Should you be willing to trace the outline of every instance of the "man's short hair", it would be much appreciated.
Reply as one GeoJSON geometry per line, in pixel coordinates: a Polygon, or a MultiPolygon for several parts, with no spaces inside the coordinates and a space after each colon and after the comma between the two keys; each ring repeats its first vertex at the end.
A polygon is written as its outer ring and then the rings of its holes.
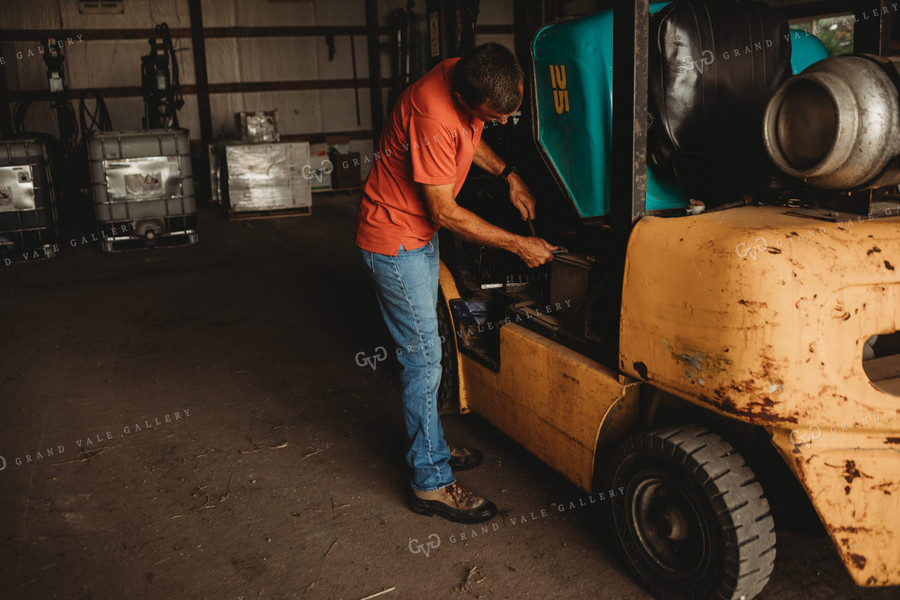
{"type": "Polygon", "coordinates": [[[471,108],[477,108],[488,102],[494,110],[508,115],[517,109],[522,99],[519,86],[523,81],[523,72],[514,55],[505,47],[494,41],[476,47],[468,54],[462,57],[456,65],[452,77],[452,86],[471,108]]]}

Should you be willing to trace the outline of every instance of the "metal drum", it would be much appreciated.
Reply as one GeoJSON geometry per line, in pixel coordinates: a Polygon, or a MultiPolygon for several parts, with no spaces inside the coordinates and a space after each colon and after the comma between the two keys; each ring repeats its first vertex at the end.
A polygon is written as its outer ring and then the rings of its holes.
{"type": "Polygon", "coordinates": [[[108,252],[145,248],[156,245],[183,245],[197,243],[195,194],[187,129],[107,132],[96,134],[87,141],[96,219],[101,232],[101,249],[108,252]]]}
{"type": "Polygon", "coordinates": [[[42,139],[0,140],[0,257],[5,266],[15,262],[51,257],[55,255],[58,232],[57,214],[50,162],[46,144],[42,139]]]}

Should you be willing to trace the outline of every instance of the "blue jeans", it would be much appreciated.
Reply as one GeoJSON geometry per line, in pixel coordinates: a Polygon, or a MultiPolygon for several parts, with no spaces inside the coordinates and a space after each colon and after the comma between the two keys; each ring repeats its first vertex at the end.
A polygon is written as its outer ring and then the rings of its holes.
{"type": "Polygon", "coordinates": [[[438,296],[439,261],[438,237],[436,233],[425,246],[408,252],[401,246],[397,256],[384,255],[360,249],[364,265],[374,281],[379,305],[387,327],[397,346],[396,352],[401,368],[400,380],[403,417],[409,446],[406,459],[413,472],[412,488],[421,491],[432,491],[450,485],[455,481],[448,463],[450,455],[444,436],[437,409],[437,397],[441,376],[441,349],[436,308],[438,296]]]}

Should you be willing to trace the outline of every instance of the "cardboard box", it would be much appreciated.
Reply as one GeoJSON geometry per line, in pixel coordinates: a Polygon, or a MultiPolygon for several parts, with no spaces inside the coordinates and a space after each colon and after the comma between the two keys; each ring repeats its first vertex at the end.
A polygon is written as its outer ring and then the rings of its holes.
{"type": "Polygon", "coordinates": [[[310,144],[310,162],[308,170],[305,170],[304,175],[310,178],[311,187],[312,191],[320,191],[332,189],[332,173],[334,169],[328,153],[328,145],[324,143],[310,144]]]}
{"type": "Polygon", "coordinates": [[[325,137],[325,142],[329,149],[330,153],[346,154],[350,152],[350,147],[351,137],[346,135],[330,135],[325,137]]]}
{"type": "Polygon", "coordinates": [[[333,152],[329,156],[334,169],[331,175],[332,185],[333,189],[337,189],[361,187],[362,183],[361,178],[360,153],[356,152],[343,153],[333,152]]]}
{"type": "Polygon", "coordinates": [[[277,123],[278,119],[277,110],[271,111],[246,111],[235,114],[236,124],[241,140],[248,142],[275,142],[280,140],[280,135],[277,128],[277,123]]]}

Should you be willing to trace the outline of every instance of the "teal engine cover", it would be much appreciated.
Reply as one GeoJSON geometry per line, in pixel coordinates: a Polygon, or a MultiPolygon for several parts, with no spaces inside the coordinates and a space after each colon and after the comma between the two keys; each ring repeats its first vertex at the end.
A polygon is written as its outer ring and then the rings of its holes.
{"type": "Polygon", "coordinates": [[[791,30],[791,38],[792,52],[791,61],[792,71],[795,76],[814,63],[830,57],[826,47],[819,38],[812,34],[801,30],[791,30]]]}
{"type": "MultiPolygon", "coordinates": [[[[602,217],[610,213],[611,154],[612,150],[612,91],[613,11],[604,11],[589,16],[548,25],[538,31],[532,44],[538,142],[582,218],[602,217]]],[[[651,166],[648,170],[646,207],[648,211],[684,208],[689,204],[690,190],[665,174],[656,172],[651,166]]],[[[793,32],[792,67],[795,73],[828,55],[818,38],[804,32],[793,32]]],[[[663,9],[669,2],[650,4],[651,14],[663,9]]]]}

